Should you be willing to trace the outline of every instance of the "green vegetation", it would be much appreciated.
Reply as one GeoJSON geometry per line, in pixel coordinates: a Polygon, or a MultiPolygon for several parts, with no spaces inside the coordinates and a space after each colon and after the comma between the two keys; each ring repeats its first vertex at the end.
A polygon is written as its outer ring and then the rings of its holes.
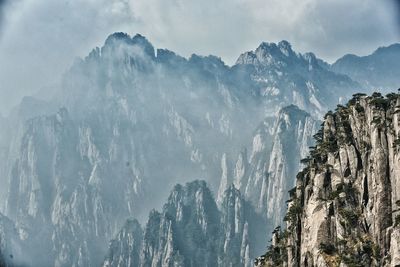
{"type": "Polygon", "coordinates": [[[374,124],[376,124],[381,125],[382,123],[381,117],[377,116],[373,117],[373,119],[371,123],[374,124]]]}
{"type": "Polygon", "coordinates": [[[295,199],[290,206],[286,215],[284,218],[284,221],[289,222],[295,222],[297,218],[302,212],[302,208],[298,199],[295,199]]]}
{"type": "Polygon", "coordinates": [[[283,231],[282,232],[280,227],[276,227],[273,232],[273,234],[276,239],[276,244],[272,245],[269,246],[266,253],[262,256],[256,259],[256,263],[258,261],[262,261],[262,263],[266,266],[272,266],[276,267],[279,266],[283,266],[288,260],[288,256],[287,247],[286,245],[289,234],[287,230],[283,231]]]}
{"type": "Polygon", "coordinates": [[[308,164],[312,159],[309,157],[303,159],[302,160],[301,158],[300,163],[304,164],[308,164]]]}
{"type": "Polygon", "coordinates": [[[330,255],[334,255],[332,254],[336,253],[336,249],[334,245],[332,244],[320,243],[319,248],[319,250],[323,253],[330,255]]]}
{"type": "Polygon", "coordinates": [[[288,191],[290,197],[295,197],[295,192],[296,194],[297,187],[295,187],[291,189],[288,191]]]}
{"type": "Polygon", "coordinates": [[[339,213],[348,224],[352,227],[356,227],[358,224],[359,219],[360,215],[357,211],[356,213],[353,209],[344,208],[340,208],[339,211],[339,213]]]}
{"type": "Polygon", "coordinates": [[[374,98],[370,101],[370,105],[371,104],[378,108],[385,110],[387,109],[389,105],[389,101],[388,99],[380,98],[374,98]]]}
{"type": "Polygon", "coordinates": [[[358,102],[355,106],[355,110],[359,113],[364,113],[365,110],[364,109],[358,102]]]}
{"type": "Polygon", "coordinates": [[[373,98],[382,98],[382,94],[378,92],[373,92],[372,97],[373,98]]]}
{"type": "Polygon", "coordinates": [[[391,101],[396,100],[399,95],[395,93],[390,93],[386,95],[386,98],[390,100],[391,101]]]}
{"type": "MultiPolygon", "coordinates": [[[[324,119],[327,119],[328,116],[333,116],[333,112],[330,110],[325,114],[324,119]]],[[[320,125],[323,126],[323,125],[324,124],[320,125]]]]}
{"type": "Polygon", "coordinates": [[[400,146],[400,138],[398,138],[394,140],[393,145],[394,148],[398,146],[400,146]]]}
{"type": "MultiPolygon", "coordinates": [[[[287,255],[288,249],[297,249],[293,247],[288,247],[289,232],[295,238],[297,232],[302,230],[297,228],[302,218],[303,209],[301,205],[304,196],[295,195],[297,190],[304,192],[305,186],[311,183],[313,173],[323,174],[323,172],[330,173],[332,166],[327,164],[328,154],[338,157],[339,146],[351,144],[356,146],[360,153],[371,149],[371,145],[361,136],[364,131],[363,127],[354,130],[359,131],[357,140],[353,137],[352,120],[358,120],[361,125],[366,124],[365,113],[368,108],[367,103],[375,115],[372,119],[372,123],[379,127],[384,127],[391,122],[392,117],[390,114],[386,117],[388,109],[392,110],[395,101],[399,98],[399,94],[389,94],[385,97],[376,92],[368,97],[364,94],[354,94],[352,99],[345,105],[338,105],[334,112],[330,111],[325,114],[325,120],[319,131],[314,134],[315,146],[310,147],[309,155],[300,161],[306,167],[297,174],[297,180],[302,183],[298,188],[294,187],[289,192],[290,197],[288,210],[284,220],[289,227],[283,233],[280,228],[274,230],[275,237],[279,236],[278,241],[269,247],[267,253],[263,256],[267,257],[267,266],[281,266],[287,263],[287,255]]],[[[338,184],[335,190],[330,191],[330,178],[324,177],[324,190],[320,195],[327,199],[320,199],[331,203],[318,203],[329,206],[329,216],[337,216],[337,220],[344,230],[341,237],[336,241],[332,237],[332,243],[324,242],[319,244],[319,250],[329,266],[338,266],[342,263],[350,267],[381,265],[383,261],[380,247],[373,242],[373,238],[368,232],[369,227],[362,216],[360,195],[350,182],[338,184]]],[[[393,227],[400,227],[400,213],[393,219],[393,227]]],[[[400,148],[400,136],[393,141],[393,147],[400,148]]],[[[351,180],[349,166],[343,175],[351,180]]],[[[400,199],[394,203],[400,208],[400,199]]],[[[396,108],[395,113],[400,112],[400,106],[396,108]]]]}
{"type": "Polygon", "coordinates": [[[395,227],[396,227],[400,226],[400,215],[397,215],[395,218],[393,225],[395,227]]]}
{"type": "Polygon", "coordinates": [[[370,266],[374,259],[379,263],[381,259],[380,254],[380,249],[378,245],[371,241],[370,236],[365,236],[357,238],[353,237],[348,237],[346,241],[341,240],[341,248],[339,253],[340,261],[344,263],[348,266],[355,267],[370,266]]]}
{"type": "Polygon", "coordinates": [[[328,196],[328,200],[333,200],[339,197],[339,196],[342,191],[338,190],[337,190],[330,192],[330,194],[328,196]]]}

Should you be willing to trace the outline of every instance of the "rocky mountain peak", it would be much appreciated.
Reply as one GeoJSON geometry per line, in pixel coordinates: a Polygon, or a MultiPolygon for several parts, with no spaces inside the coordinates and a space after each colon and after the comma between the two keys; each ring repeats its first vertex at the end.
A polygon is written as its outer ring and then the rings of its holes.
{"type": "MultiPolygon", "coordinates": [[[[79,60],[64,76],[61,89],[51,104],[33,99],[25,99],[15,117],[6,118],[7,133],[1,137],[0,162],[0,173],[5,173],[3,191],[8,191],[6,215],[14,220],[26,237],[27,246],[38,253],[31,258],[47,262],[32,262],[36,266],[98,266],[106,253],[108,241],[112,239],[131,239],[115,249],[131,248],[136,251],[130,259],[145,258],[156,264],[185,264],[194,257],[197,266],[202,266],[206,256],[212,264],[223,266],[246,264],[260,246],[254,245],[254,208],[265,214],[269,222],[280,223],[287,191],[294,186],[295,174],[300,166],[300,159],[312,143],[309,137],[313,134],[317,121],[311,116],[319,116],[355,89],[355,83],[346,76],[336,74],[324,68],[314,67],[314,55],[301,56],[293,51],[289,43],[264,44],[256,51],[245,53],[248,57],[244,64],[227,67],[219,57],[194,55],[187,60],[166,49],[159,49],[156,56],[150,42],[141,35],[132,36],[122,33],[115,33],[108,38],[102,48],[95,48],[86,59],[79,60]],[[208,180],[211,190],[200,182],[176,187],[161,212],[151,212],[139,249],[134,240],[138,233],[117,235],[125,220],[135,215],[141,222],[152,208],[162,206],[172,185],[200,178],[208,180]],[[225,210],[218,209],[211,192],[219,192],[219,204],[223,203],[228,188],[229,204],[225,210]],[[234,234],[220,225],[224,213],[233,215],[229,221],[234,234]],[[225,249],[240,258],[223,259],[221,244],[227,244],[225,249]],[[275,111],[290,104],[296,104],[300,109],[289,108],[279,113],[275,111]],[[229,186],[232,182],[238,187],[243,199],[229,186]],[[212,240],[215,235],[218,239],[206,244],[196,240],[212,240]],[[47,257],[40,256],[47,251],[54,251],[47,257]],[[253,205],[244,204],[248,199],[253,205]],[[311,114],[307,116],[301,109],[311,114]]],[[[125,232],[135,232],[134,228],[125,227],[125,232]]]]}
{"type": "Polygon", "coordinates": [[[209,189],[203,181],[196,181],[183,185],[176,185],[172,191],[161,213],[155,211],[151,211],[143,234],[135,220],[128,221],[116,237],[110,244],[108,255],[102,266],[203,266],[239,266],[250,267],[252,257],[260,250],[265,239],[263,235],[257,235],[258,231],[265,231],[265,220],[255,212],[253,207],[242,197],[240,191],[233,186],[229,186],[224,195],[223,204],[219,210],[216,209],[216,204],[213,198],[208,196],[209,189]],[[143,238],[140,246],[136,245],[139,237],[143,238]],[[141,255],[138,263],[137,254],[141,255]]]}
{"type": "Polygon", "coordinates": [[[371,93],[378,88],[384,92],[390,92],[398,87],[400,80],[400,44],[394,44],[389,46],[379,48],[371,54],[366,56],[359,56],[351,54],[348,54],[338,59],[330,68],[333,71],[347,75],[364,86],[365,88],[369,89],[371,93]]]}
{"type": "Polygon", "coordinates": [[[104,45],[101,50],[102,55],[110,55],[108,56],[117,55],[122,52],[129,53],[136,53],[134,54],[142,53],[152,59],[156,58],[155,57],[155,50],[153,46],[143,35],[137,34],[132,37],[125,33],[120,32],[116,32],[107,37],[104,45]]]}
{"type": "Polygon", "coordinates": [[[110,243],[110,249],[103,266],[105,267],[112,266],[140,266],[140,252],[142,241],[142,230],[140,225],[137,220],[127,220],[127,221],[116,237],[110,243]]]}
{"type": "Polygon", "coordinates": [[[310,117],[311,115],[305,111],[299,108],[298,106],[294,105],[291,105],[284,107],[279,111],[278,116],[279,118],[283,118],[280,116],[287,116],[291,119],[289,120],[298,120],[305,117],[310,117]]]}
{"type": "Polygon", "coordinates": [[[280,60],[289,60],[286,58],[292,57],[297,55],[292,49],[292,47],[290,43],[286,41],[282,41],[277,44],[273,43],[262,42],[256,50],[247,52],[241,55],[240,56],[235,64],[256,64],[267,65],[276,64],[280,60]]]}
{"type": "Polygon", "coordinates": [[[384,54],[389,55],[389,54],[397,56],[400,51],[400,43],[396,43],[391,45],[390,45],[386,47],[381,47],[374,51],[373,55],[376,54],[384,54]]]}

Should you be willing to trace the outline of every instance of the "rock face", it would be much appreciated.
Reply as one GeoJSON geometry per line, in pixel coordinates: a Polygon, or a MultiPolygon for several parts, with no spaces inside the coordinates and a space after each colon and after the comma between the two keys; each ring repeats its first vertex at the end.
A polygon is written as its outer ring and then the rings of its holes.
{"type": "Polygon", "coordinates": [[[262,247],[263,237],[257,236],[257,231],[264,231],[265,222],[243,198],[238,190],[231,185],[226,192],[222,204],[221,210],[218,209],[210,190],[206,186],[205,182],[197,181],[186,184],[185,186],[177,185],[171,193],[161,213],[154,211],[150,213],[149,218],[143,233],[136,221],[128,221],[125,226],[111,243],[108,256],[102,266],[247,266],[251,266],[253,257],[262,247]]]}
{"type": "Polygon", "coordinates": [[[400,94],[390,94],[385,98],[375,92],[372,96],[355,95],[346,106],[338,106],[335,113],[329,112],[326,116],[322,129],[315,135],[316,145],[308,157],[302,161],[308,165],[298,174],[296,187],[289,192],[291,196],[286,217],[287,229],[283,231],[276,229],[271,247],[265,255],[256,260],[256,266],[282,265],[287,266],[399,266],[400,262],[400,200],[399,152],[400,136],[400,94]]]}
{"type": "Polygon", "coordinates": [[[335,62],[329,69],[335,72],[344,74],[363,85],[363,87],[375,90],[378,88],[389,92],[398,88],[400,83],[400,44],[394,44],[387,47],[382,47],[378,49],[370,55],[361,57],[354,55],[346,55],[335,62]]]}
{"type": "MultiPolygon", "coordinates": [[[[228,68],[217,58],[193,56],[189,61],[167,51],[158,51],[157,58],[151,44],[143,37],[138,35],[132,38],[123,34],[114,34],[108,38],[103,48],[94,50],[85,60],[79,62],[65,75],[63,88],[55,102],[65,106],[54,113],[25,118],[21,116],[22,125],[18,134],[10,134],[12,147],[6,147],[4,173],[8,173],[9,185],[5,212],[27,235],[25,242],[40,255],[45,254],[49,257],[35,256],[37,266],[98,266],[103,259],[97,255],[105,255],[108,241],[114,237],[127,218],[133,216],[143,216],[153,207],[159,206],[168,193],[164,188],[170,188],[177,182],[204,177],[215,183],[211,178],[219,175],[219,161],[223,153],[234,153],[235,149],[230,143],[241,143],[253,129],[251,119],[243,124],[245,107],[252,107],[254,98],[251,94],[243,95],[235,86],[229,86],[228,68]],[[239,131],[239,120],[242,128],[250,132],[239,131]]],[[[259,115],[255,111],[253,119],[258,122],[259,115]]]]}
{"type": "MultiPolygon", "coordinates": [[[[280,150],[280,141],[267,142],[274,131],[279,135],[287,130],[298,142],[295,151],[300,151],[308,142],[300,136],[312,133],[309,119],[289,120],[286,126],[276,126],[266,116],[293,102],[310,111],[320,114],[325,108],[331,88],[351,88],[355,83],[347,77],[333,73],[319,66],[320,61],[311,55],[301,55],[294,52],[288,43],[261,45],[257,53],[251,51],[240,57],[236,66],[228,67],[218,58],[213,56],[203,57],[195,55],[185,59],[167,50],[155,49],[147,39],[140,35],[132,37],[122,33],[115,33],[108,38],[102,48],[95,48],[86,59],[77,61],[64,77],[62,87],[50,104],[27,97],[10,118],[6,118],[7,132],[0,136],[1,181],[8,185],[0,194],[7,192],[4,212],[24,235],[24,241],[32,252],[35,266],[98,266],[102,260],[98,255],[105,255],[108,241],[115,237],[127,219],[134,216],[142,220],[151,208],[160,206],[168,194],[167,190],[177,183],[202,178],[206,179],[212,189],[217,189],[221,176],[228,181],[220,192],[221,196],[233,181],[249,196],[264,185],[264,191],[258,191],[253,203],[264,210],[266,192],[279,193],[281,202],[287,189],[277,188],[286,181],[280,178],[293,171],[285,167],[286,162],[296,161],[280,150]],[[266,153],[275,152],[273,156],[261,155],[262,138],[266,139],[266,153]],[[269,135],[255,135],[253,149],[249,145],[257,128],[269,135]],[[278,177],[279,181],[265,180],[264,171],[271,171],[271,177],[278,177]],[[248,60],[254,53],[256,60],[248,60]],[[247,159],[246,150],[252,152],[247,159]]],[[[272,217],[279,207],[272,207],[269,212],[272,217]]],[[[218,204],[223,205],[223,198],[218,198],[218,204]]],[[[273,220],[280,221],[280,213],[273,220]]],[[[244,247],[243,256],[247,255],[244,247]]]]}
{"type": "Polygon", "coordinates": [[[23,255],[23,248],[21,245],[21,241],[14,224],[9,218],[0,213],[0,266],[5,267],[24,266],[25,264],[29,264],[29,252],[23,255]]]}
{"type": "Polygon", "coordinates": [[[246,151],[240,154],[233,170],[233,183],[244,195],[248,199],[253,203],[259,212],[264,213],[266,212],[268,220],[274,225],[280,224],[285,213],[283,208],[288,197],[287,193],[295,184],[295,174],[301,169],[300,159],[304,158],[307,154],[310,146],[313,145],[312,135],[316,132],[318,122],[309,114],[292,105],[281,109],[275,119],[270,118],[265,120],[258,128],[254,135],[252,145],[251,153],[248,160],[246,151]]]}
{"type": "Polygon", "coordinates": [[[282,41],[277,44],[273,43],[263,43],[254,51],[247,52],[241,55],[236,62],[237,66],[251,66],[252,78],[261,88],[260,95],[264,97],[266,114],[274,112],[273,107],[280,104],[284,106],[293,104],[317,117],[321,117],[326,112],[325,107],[329,106],[333,106],[350,96],[352,91],[359,87],[357,83],[351,80],[348,76],[331,72],[320,59],[318,59],[313,53],[299,54],[293,51],[291,45],[286,41],[282,41]]]}
{"type": "Polygon", "coordinates": [[[118,234],[116,238],[112,240],[110,244],[109,253],[103,265],[106,266],[124,266],[129,267],[140,266],[140,251],[142,243],[142,230],[140,225],[137,220],[128,220],[121,230],[118,234]]]}

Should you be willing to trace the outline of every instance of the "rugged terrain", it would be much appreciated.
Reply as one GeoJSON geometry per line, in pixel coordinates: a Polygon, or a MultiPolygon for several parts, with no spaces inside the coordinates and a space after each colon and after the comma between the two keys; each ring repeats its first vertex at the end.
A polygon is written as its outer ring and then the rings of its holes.
{"type": "Polygon", "coordinates": [[[272,243],[267,253],[256,260],[256,266],[399,266],[400,262],[400,167],[399,149],[400,141],[400,95],[392,93],[384,97],[375,92],[372,96],[357,94],[344,106],[339,105],[335,112],[327,112],[322,129],[315,135],[316,145],[310,152],[310,156],[302,160],[307,165],[297,176],[296,187],[292,189],[286,216],[287,228],[283,230],[279,228],[275,229],[272,243]]]}
{"type": "MultiPolygon", "coordinates": [[[[115,33],[109,36],[101,48],[95,48],[86,58],[77,60],[64,75],[61,88],[56,89],[54,98],[49,102],[27,96],[7,117],[1,117],[0,150],[0,208],[16,230],[16,241],[7,246],[14,256],[13,261],[18,261],[19,240],[30,251],[21,258],[29,266],[99,266],[108,250],[108,242],[127,231],[138,233],[138,228],[135,222],[125,223],[128,218],[136,218],[142,225],[151,209],[160,209],[174,185],[200,179],[206,180],[215,198],[218,211],[223,214],[225,193],[233,184],[245,201],[249,201],[269,225],[279,224],[284,216],[283,207],[288,191],[295,183],[294,174],[302,167],[298,160],[306,155],[321,116],[331,107],[342,102],[361,86],[345,74],[334,73],[331,67],[311,53],[301,54],[294,51],[288,42],[263,43],[254,50],[242,54],[235,65],[229,67],[218,57],[193,55],[187,59],[165,49],[156,49],[144,36],[115,33]]],[[[246,265],[254,250],[248,254],[240,252],[240,263],[246,265]]],[[[138,260],[135,248],[129,259],[138,260]]],[[[223,237],[232,230],[228,229],[221,230],[223,237]]],[[[189,258],[188,254],[182,254],[183,260],[189,258]]],[[[254,239],[248,240],[250,248],[254,239]]]]}
{"type": "Polygon", "coordinates": [[[398,87],[400,74],[400,44],[394,44],[387,47],[380,47],[370,55],[366,56],[358,56],[350,54],[346,55],[338,60],[328,68],[335,72],[345,74],[361,84],[366,88],[370,90],[378,90],[388,92],[398,87]]]}
{"type": "Polygon", "coordinates": [[[108,255],[103,266],[215,266],[252,266],[252,260],[258,251],[262,250],[266,237],[257,233],[266,231],[266,222],[261,216],[257,215],[251,204],[244,200],[239,191],[232,186],[226,190],[219,210],[211,192],[203,181],[194,181],[183,186],[179,185],[175,186],[161,212],[151,211],[145,228],[143,232],[138,222],[134,220],[129,220],[114,240],[110,244],[108,255]]]}

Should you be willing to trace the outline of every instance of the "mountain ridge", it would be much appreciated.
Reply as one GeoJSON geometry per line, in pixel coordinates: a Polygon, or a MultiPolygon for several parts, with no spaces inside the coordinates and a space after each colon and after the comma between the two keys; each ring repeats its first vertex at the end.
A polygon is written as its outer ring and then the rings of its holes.
{"type": "MultiPolygon", "coordinates": [[[[354,91],[355,82],[346,76],[336,74],[319,65],[322,61],[310,54],[298,56],[286,41],[275,45],[280,58],[288,61],[273,60],[274,64],[269,67],[265,64],[241,64],[229,67],[220,58],[213,56],[205,57],[194,55],[187,59],[167,50],[155,49],[145,37],[117,33],[110,36],[101,48],[95,48],[86,58],[76,61],[63,77],[62,86],[50,103],[27,97],[6,121],[8,130],[2,139],[0,170],[5,174],[0,177],[7,190],[7,207],[4,212],[24,235],[24,242],[32,251],[32,265],[79,266],[98,266],[102,260],[98,255],[106,255],[108,241],[116,237],[128,218],[136,217],[141,222],[154,207],[160,207],[168,196],[168,189],[177,184],[199,179],[206,180],[212,191],[224,193],[234,183],[245,197],[261,212],[270,204],[274,194],[278,194],[277,207],[269,209],[268,219],[278,223],[283,216],[279,210],[288,188],[293,186],[294,178],[284,179],[288,173],[296,172],[299,165],[296,153],[306,153],[319,116],[335,103],[343,100],[354,91]],[[298,109],[292,107],[284,114],[278,110],[293,104],[298,105],[298,109]],[[347,93],[330,98],[336,88],[347,93]],[[288,146],[297,152],[286,151],[288,146]]],[[[164,220],[164,229],[167,234],[169,221],[164,220]]],[[[153,213],[155,222],[162,214],[153,213]]],[[[245,257],[247,253],[245,248],[239,254],[245,257]]],[[[242,237],[247,241],[251,247],[253,241],[242,237]]],[[[236,241],[240,238],[236,235],[231,235],[236,241]]],[[[137,255],[130,255],[133,262],[137,255]]],[[[224,204],[221,197],[218,205],[224,204]]]]}
{"type": "Polygon", "coordinates": [[[291,190],[286,219],[287,227],[283,230],[277,228],[273,234],[272,244],[266,254],[255,261],[257,266],[398,266],[400,262],[400,249],[398,245],[400,241],[399,188],[398,163],[400,95],[392,93],[384,97],[379,93],[375,93],[370,96],[356,93],[346,106],[339,105],[335,112],[327,112],[322,128],[315,134],[316,146],[310,151],[310,155],[302,161],[308,165],[297,176],[296,186],[291,190]]]}

